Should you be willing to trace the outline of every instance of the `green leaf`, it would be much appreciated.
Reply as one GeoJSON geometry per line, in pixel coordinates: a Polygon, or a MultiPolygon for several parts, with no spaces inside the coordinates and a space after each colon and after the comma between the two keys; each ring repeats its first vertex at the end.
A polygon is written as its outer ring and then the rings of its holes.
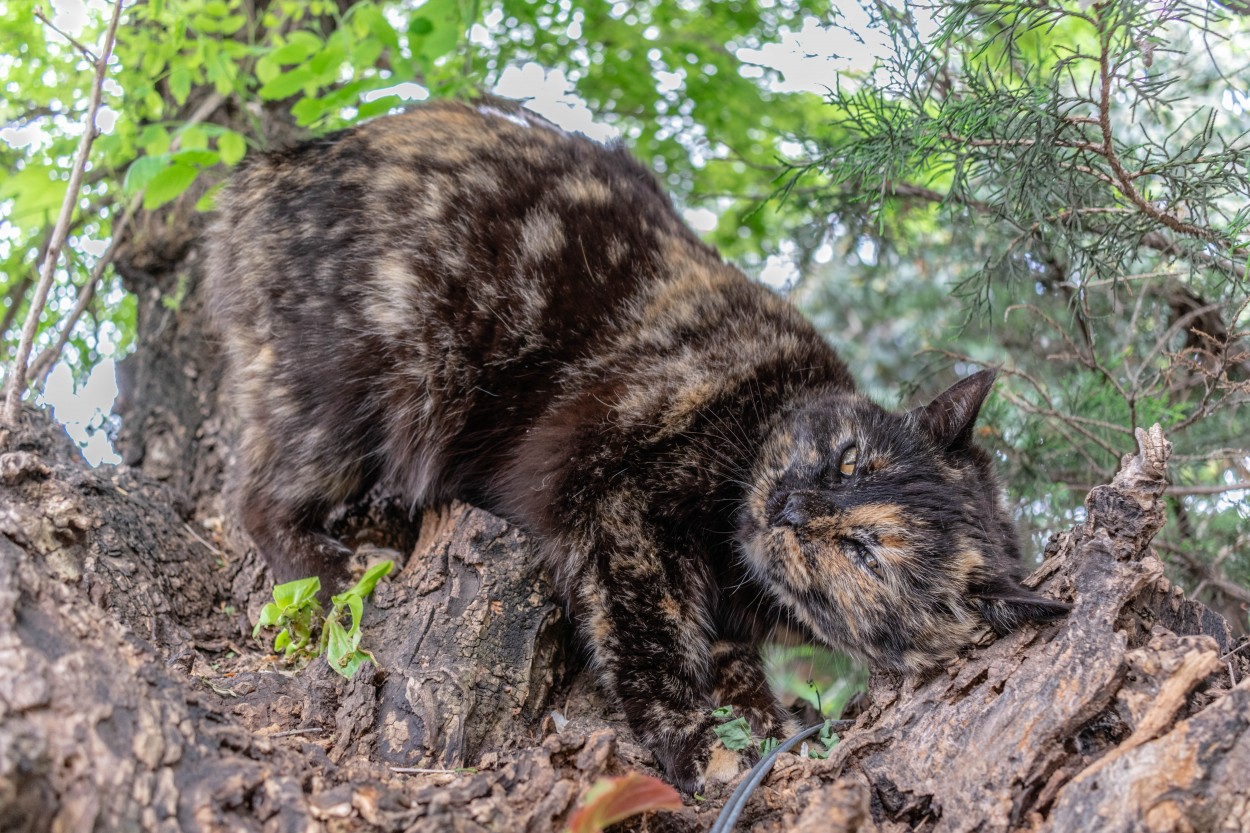
{"type": "Polygon", "coordinates": [[[419,56],[428,63],[452,51],[459,43],[467,27],[459,0],[430,0],[416,10],[409,26],[410,44],[413,54],[419,56]]]}
{"type": "Polygon", "coordinates": [[[238,76],[238,67],[223,51],[218,51],[208,62],[206,70],[206,77],[213,84],[215,91],[222,95],[226,95],[232,91],[238,76]]]}
{"type": "Polygon", "coordinates": [[[187,149],[175,152],[171,158],[174,163],[191,165],[201,169],[215,164],[220,160],[220,154],[216,151],[205,149],[187,149]]]}
{"type": "Polygon", "coordinates": [[[340,70],[346,55],[346,50],[336,43],[332,43],[309,59],[306,66],[320,85],[324,86],[332,84],[338,79],[340,70]]]}
{"type": "Polygon", "coordinates": [[[734,717],[734,707],[731,705],[716,708],[711,713],[712,716],[719,719],[726,719],[734,717]]]}
{"type": "Polygon", "coordinates": [[[352,65],[357,68],[365,68],[372,67],[381,55],[383,48],[382,43],[374,38],[365,38],[357,43],[352,50],[351,55],[352,65]]]}
{"type": "Polygon", "coordinates": [[[215,208],[215,200],[217,195],[227,183],[219,182],[208,189],[196,202],[195,209],[198,212],[212,212],[215,208]]]}
{"type": "Polygon", "coordinates": [[[352,620],[352,625],[349,631],[349,636],[351,639],[353,649],[359,645],[360,637],[360,625],[363,613],[363,600],[361,596],[352,593],[347,600],[352,620]]]}
{"type": "Polygon", "coordinates": [[[314,576],[282,584],[275,587],[273,593],[275,600],[282,604],[284,599],[288,600],[284,603],[285,607],[299,608],[314,600],[317,593],[321,588],[319,577],[314,576]]]}
{"type": "Polygon", "coordinates": [[[395,107],[399,106],[403,103],[403,99],[397,95],[391,94],[379,98],[372,101],[361,104],[358,110],[358,116],[361,120],[385,113],[395,107]]]}
{"type": "Polygon", "coordinates": [[[217,148],[222,162],[228,166],[232,166],[236,164],[245,156],[247,148],[246,141],[242,135],[233,131],[226,131],[217,138],[217,148]]]}
{"type": "Polygon", "coordinates": [[[309,126],[335,109],[334,105],[321,98],[311,97],[305,97],[292,106],[291,113],[296,119],[299,126],[309,126]]]}
{"type": "Polygon", "coordinates": [[[326,645],[326,657],[331,667],[337,672],[346,676],[351,677],[345,670],[351,655],[355,649],[347,633],[340,623],[331,617],[325,623],[327,640],[326,645]]]}
{"type": "Polygon", "coordinates": [[[394,51],[399,50],[399,40],[397,32],[377,6],[371,3],[366,3],[358,6],[358,21],[363,22],[369,32],[386,47],[394,51]]]}
{"type": "Polygon", "coordinates": [[[154,78],[159,77],[167,62],[165,56],[157,51],[145,52],[141,60],[141,67],[145,76],[149,78],[154,78]]]}
{"type": "Polygon", "coordinates": [[[289,631],[285,629],[279,632],[275,638],[273,645],[274,652],[283,652],[291,643],[291,635],[289,631]]]}
{"type": "Polygon", "coordinates": [[[366,652],[357,650],[349,653],[338,659],[336,663],[332,663],[335,670],[343,676],[348,679],[352,678],[361,665],[367,660],[371,660],[372,656],[366,652]]]}
{"type": "Polygon", "coordinates": [[[287,43],[271,52],[268,59],[278,64],[290,65],[301,63],[321,47],[320,41],[314,40],[311,44],[305,39],[298,39],[287,43]]]}
{"type": "Polygon", "coordinates": [[[777,738],[768,737],[761,740],[759,745],[761,756],[769,754],[774,749],[781,743],[777,738]]]}
{"type": "Polygon", "coordinates": [[[287,98],[298,92],[315,77],[313,71],[306,66],[301,66],[278,75],[261,87],[257,94],[264,100],[279,100],[287,98]]]}
{"type": "Polygon", "coordinates": [[[219,26],[219,30],[223,35],[228,36],[232,35],[239,31],[247,22],[247,16],[240,14],[226,16],[222,19],[219,26]]]}
{"type": "Polygon", "coordinates": [[[67,181],[60,179],[57,169],[31,165],[0,182],[0,200],[13,199],[13,205],[5,219],[16,225],[41,225],[48,224],[55,219],[62,205],[68,185],[67,181]]]}
{"type": "Polygon", "coordinates": [[[740,717],[717,726],[714,730],[726,748],[735,751],[747,749],[751,744],[751,732],[750,727],[745,718],[740,717]]]}
{"type": "Polygon", "coordinates": [[[168,130],[164,126],[152,124],[145,127],[138,137],[137,142],[149,156],[161,155],[167,152],[171,142],[168,130]]]}
{"type": "Polygon", "coordinates": [[[324,39],[315,33],[306,29],[300,29],[294,31],[287,35],[287,43],[298,43],[304,45],[308,50],[308,55],[322,48],[324,44],[324,39]]]}
{"type": "Polygon", "coordinates": [[[273,61],[271,55],[267,54],[258,59],[254,67],[256,79],[263,85],[270,82],[280,74],[281,70],[279,64],[275,61],[273,61]]]}
{"type": "Polygon", "coordinates": [[[199,149],[207,148],[208,143],[208,130],[206,125],[192,124],[181,129],[177,134],[180,150],[199,149]]]}
{"type": "Polygon", "coordinates": [[[179,106],[185,103],[190,92],[192,81],[192,75],[188,66],[184,64],[177,64],[171,69],[168,81],[170,91],[179,106]]]}
{"type": "Polygon", "coordinates": [[[253,637],[258,636],[261,629],[265,627],[272,627],[279,623],[282,613],[282,608],[277,604],[271,602],[264,605],[253,632],[253,637]]]}
{"type": "Polygon", "coordinates": [[[833,723],[832,719],[828,719],[824,724],[819,735],[820,742],[828,749],[832,749],[839,741],[839,737],[837,733],[833,731],[832,727],[833,723]]]}
{"type": "Polygon", "coordinates": [[[365,571],[360,580],[346,592],[364,597],[371,594],[380,580],[391,572],[394,567],[393,561],[387,560],[374,565],[365,571]]]}
{"type": "Polygon", "coordinates": [[[199,14],[192,17],[189,22],[191,27],[198,32],[207,34],[212,33],[218,33],[220,29],[220,21],[208,15],[199,14]]]}

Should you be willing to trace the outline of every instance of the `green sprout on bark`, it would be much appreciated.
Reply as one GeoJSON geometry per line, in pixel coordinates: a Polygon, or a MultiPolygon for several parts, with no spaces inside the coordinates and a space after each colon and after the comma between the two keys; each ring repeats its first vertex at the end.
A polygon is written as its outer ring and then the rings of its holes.
{"type": "Polygon", "coordinates": [[[377,662],[369,651],[360,647],[360,627],[363,611],[364,598],[371,594],[380,579],[390,573],[394,565],[388,560],[375,565],[367,570],[358,582],[346,591],[331,598],[332,609],[326,615],[316,597],[322,586],[316,576],[276,585],[272,592],[274,601],[265,605],[253,631],[253,638],[259,638],[263,629],[278,628],[272,650],[281,654],[288,663],[300,667],[323,654],[331,668],[349,680],[365,660],[377,662]]]}

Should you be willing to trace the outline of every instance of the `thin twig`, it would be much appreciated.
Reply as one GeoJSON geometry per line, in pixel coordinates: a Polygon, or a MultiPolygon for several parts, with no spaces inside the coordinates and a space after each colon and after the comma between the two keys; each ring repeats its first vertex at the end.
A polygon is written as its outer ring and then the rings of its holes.
{"type": "MultiPolygon", "coordinates": [[[[1232,343],[1242,336],[1234,330],[1228,333],[1217,354],[1217,365],[1214,371],[1204,374],[1204,392],[1198,406],[1192,413],[1171,429],[1173,433],[1187,429],[1191,425],[1206,417],[1212,411],[1211,398],[1221,378],[1227,381],[1228,366],[1238,357],[1231,355],[1232,343]]],[[[1250,303],[1250,297],[1247,297],[1232,314],[1229,319],[1234,325],[1239,321],[1250,303]]]]}
{"type": "Polygon", "coordinates": [[[49,106],[37,106],[29,109],[20,114],[13,116],[3,123],[4,129],[16,129],[28,126],[39,119],[65,115],[62,111],[49,106]]]}
{"type": "Polygon", "coordinates": [[[34,280],[29,270],[24,270],[24,274],[10,286],[4,295],[9,301],[9,305],[0,321],[0,336],[7,332],[15,319],[20,308],[22,301],[34,280]]]}
{"type": "Polygon", "coordinates": [[[1219,658],[1222,661],[1232,658],[1233,656],[1250,647],[1250,641],[1246,641],[1226,653],[1219,658]]]}
{"type": "Polygon", "coordinates": [[[203,537],[196,533],[189,523],[184,523],[184,529],[191,537],[200,543],[213,553],[227,563],[229,560],[229,556],[224,551],[205,540],[203,537]]]}
{"type": "MultiPolygon", "coordinates": [[[[943,133],[940,138],[947,141],[972,147],[1033,147],[1037,145],[1039,140],[1031,138],[1001,139],[976,139],[948,133],[943,133]]],[[[1103,147],[1089,142],[1078,142],[1056,138],[1050,143],[1056,146],[1091,152],[1100,156],[1104,153],[1103,147]]]]}
{"type": "Polygon", "coordinates": [[[325,730],[319,727],[308,728],[289,730],[278,732],[262,736],[270,739],[305,735],[315,735],[324,734],[325,730]]]}
{"type": "Polygon", "coordinates": [[[949,202],[970,207],[984,213],[999,214],[998,210],[991,204],[964,197],[954,193],[948,193],[944,194],[935,190],[909,183],[891,181],[887,180],[883,185],[884,193],[888,196],[906,198],[917,198],[932,202],[944,203],[949,202]]]}
{"type": "MultiPolygon", "coordinates": [[[[6,294],[10,301],[10,305],[0,323],[0,337],[9,330],[19,311],[22,301],[37,275],[34,271],[24,271],[22,279],[11,286],[6,294]]],[[[51,240],[50,230],[43,238],[38,248],[35,259],[35,263],[41,263],[45,257],[51,240]]]]}
{"type": "MultiPolygon", "coordinates": [[[[1231,484],[1219,485],[1177,486],[1168,486],[1165,490],[1165,494],[1176,496],[1206,496],[1238,491],[1250,491],[1250,482],[1240,482],[1231,484]]],[[[1095,488],[1096,484],[1062,483],[1061,487],[1077,492],[1087,492],[1095,488]]]]}
{"type": "Polygon", "coordinates": [[[1002,397],[1025,412],[1049,418],[1064,424],[1093,444],[1099,447],[1114,460],[1119,456],[1116,448],[1106,442],[1079,423],[1074,421],[1068,416],[1052,409],[1038,407],[1004,389],[999,393],[1002,397]]]}
{"type": "MultiPolygon", "coordinates": [[[[111,262],[136,212],[141,205],[145,189],[134,196],[121,218],[112,228],[111,239],[107,248],[97,261],[88,280],[80,290],[74,307],[63,321],[61,332],[55,345],[45,349],[30,366],[28,377],[42,387],[55,362],[59,358],[67,343],[77,322],[94,297],[96,289],[105,270],[111,262]]],[[[215,91],[203,99],[183,125],[182,129],[206,120],[224,103],[225,97],[215,91]]],[[[171,142],[170,151],[177,151],[181,140],[180,134],[171,142]]]]}
{"type": "MultiPolygon", "coordinates": [[[[214,90],[200,102],[192,113],[180,126],[180,131],[206,120],[225,102],[226,97],[214,90]]],[[[180,145],[181,137],[179,134],[171,144],[171,150],[176,150],[180,145]]]]}
{"type": "MultiPolygon", "coordinates": [[[[1131,400],[1129,394],[1110,371],[1101,364],[1091,344],[1089,348],[1089,355],[1069,337],[1066,330],[1040,308],[1030,304],[1016,304],[1008,307],[1004,312],[1004,321],[1011,312],[1018,310],[1025,310],[1035,314],[1048,324],[1063,341],[1077,360],[1087,368],[1100,374],[1126,402],[1131,400]]],[[[1052,354],[1046,358],[1055,359],[1069,357],[1064,354],[1052,354]]]]}
{"type": "Polygon", "coordinates": [[[97,134],[96,119],[102,100],[104,82],[122,10],[123,0],[116,0],[100,57],[96,62],[89,106],[84,121],[84,129],[58,218],[41,271],[40,280],[28,311],[16,354],[8,375],[3,415],[5,424],[13,429],[17,426],[21,400],[26,389],[28,365],[36,331],[50,291],[61,250],[65,243],[91,148],[97,134]]]}
{"type": "MultiPolygon", "coordinates": [[[[1105,286],[1119,286],[1129,284],[1136,281],[1153,280],[1161,278],[1176,279],[1182,277],[1184,273],[1173,270],[1163,270],[1121,275],[1111,278],[1092,280],[1079,284],[1068,281],[1063,282],[1060,286],[1070,289],[1082,289],[1086,290],[1098,288],[1105,286]]],[[[1128,331],[1132,331],[1131,326],[1128,331]]]]}
{"type": "Polygon", "coordinates": [[[1192,553],[1180,547],[1156,540],[1155,546],[1179,557],[1189,571],[1203,582],[1210,585],[1224,595],[1245,604],[1250,604],[1250,591],[1224,577],[1221,571],[1203,561],[1192,553]]]}
{"type": "MultiPolygon", "coordinates": [[[[1227,275],[1240,278],[1244,276],[1250,268],[1247,263],[1228,256],[1221,257],[1200,250],[1185,251],[1161,232],[1147,232],[1139,241],[1142,246],[1167,255],[1186,258],[1202,265],[1217,269],[1227,275]]],[[[1008,220],[1001,209],[989,203],[952,193],[945,193],[909,183],[891,181],[884,184],[883,192],[888,196],[917,199],[937,203],[951,203],[968,207],[983,213],[1008,220]]],[[[1085,166],[1059,162],[1060,166],[1098,179],[1119,189],[1121,182],[1103,172],[1085,166]]],[[[1080,218],[1090,214],[1123,213],[1119,209],[1091,210],[1086,209],[1059,214],[1059,219],[1080,218]]],[[[1037,234],[1040,230],[1040,223],[1035,223],[1023,231],[1027,234],[1037,234]]],[[[821,188],[812,192],[823,192],[821,188]]],[[[1153,206],[1147,206],[1153,211],[1153,206]]]]}
{"type": "Polygon", "coordinates": [[[54,24],[44,13],[41,9],[37,8],[34,11],[34,16],[54,31],[63,37],[83,55],[91,64],[99,64],[99,59],[92,50],[87,47],[72,36],[54,24]]]}
{"type": "Polygon", "coordinates": [[[75,305],[63,321],[59,336],[55,344],[44,349],[30,365],[27,377],[42,389],[54,364],[62,353],[79,319],[94,298],[96,289],[105,270],[111,263],[137,208],[141,203],[141,195],[136,195],[117,224],[113,226],[110,244],[97,260],[88,279],[80,289],[75,305]]]}
{"type": "Polygon", "coordinates": [[[1101,8],[1098,14],[1100,33],[1099,72],[1100,94],[1098,104],[1098,116],[1103,142],[1103,155],[1118,180],[1117,186],[1127,199],[1145,214],[1173,231],[1206,240],[1218,239],[1218,235],[1213,231],[1184,222],[1174,215],[1160,210],[1141,195],[1133,183],[1133,177],[1124,167],[1115,150],[1110,118],[1110,106],[1112,70],[1109,64],[1111,33],[1101,8]]]}

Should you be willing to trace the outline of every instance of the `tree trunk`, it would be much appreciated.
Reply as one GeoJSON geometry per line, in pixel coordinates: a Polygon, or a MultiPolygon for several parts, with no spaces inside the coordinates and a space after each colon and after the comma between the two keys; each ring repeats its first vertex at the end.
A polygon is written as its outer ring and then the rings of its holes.
{"type": "MultiPolygon", "coordinates": [[[[200,315],[194,193],[142,227],[120,263],[128,285],[139,297],[139,349],[122,370],[122,466],[90,469],[46,415],[28,412],[29,426],[10,437],[0,461],[0,830],[555,831],[563,829],[579,796],[596,778],[654,766],[611,705],[601,699],[523,534],[490,515],[464,506],[443,507],[415,519],[381,493],[337,518],[335,532],[358,546],[359,561],[392,556],[401,568],[378,588],[367,609],[363,642],[377,657],[348,682],[318,662],[296,676],[285,673],[250,640],[250,626],[271,587],[265,570],[221,507],[229,428],[218,401],[219,362],[200,315]]],[[[1169,585],[1148,544],[1165,518],[1159,503],[1167,448],[1160,435],[1145,435],[1113,483],[1090,492],[1087,522],[1055,536],[1034,579],[1076,605],[1063,622],[986,641],[946,671],[923,681],[873,674],[865,707],[827,761],[786,756],[748,805],[739,829],[758,831],[899,830],[1250,830],[1250,665],[1220,618],[1169,585]]],[[[620,830],[706,831],[727,792],[683,808],[625,822],[620,830]]]]}

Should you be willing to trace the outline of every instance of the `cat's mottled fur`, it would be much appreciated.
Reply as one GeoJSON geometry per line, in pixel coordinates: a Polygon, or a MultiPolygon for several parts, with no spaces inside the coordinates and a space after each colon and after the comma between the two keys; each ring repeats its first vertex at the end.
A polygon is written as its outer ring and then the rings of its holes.
{"type": "Polygon", "coordinates": [[[511,519],[533,535],[583,634],[601,678],[674,782],[690,791],[739,764],[713,751],[712,707],[733,704],[761,737],[782,732],[787,717],[767,687],[756,648],[761,636],[782,621],[880,665],[911,672],[946,662],[987,622],[999,631],[1060,615],[1066,608],[1018,585],[1018,546],[987,455],[972,443],[972,426],[994,374],[978,372],[916,411],[889,413],[860,395],[835,351],[789,303],[726,264],[683,223],[651,174],[622,150],[566,133],[521,108],[494,103],[429,105],[252,161],[221,196],[208,269],[208,291],[222,327],[242,426],[238,456],[241,518],[280,580],[311,574],[341,581],[346,550],[322,531],[326,513],[383,480],[419,505],[461,498],[511,519]]]}

